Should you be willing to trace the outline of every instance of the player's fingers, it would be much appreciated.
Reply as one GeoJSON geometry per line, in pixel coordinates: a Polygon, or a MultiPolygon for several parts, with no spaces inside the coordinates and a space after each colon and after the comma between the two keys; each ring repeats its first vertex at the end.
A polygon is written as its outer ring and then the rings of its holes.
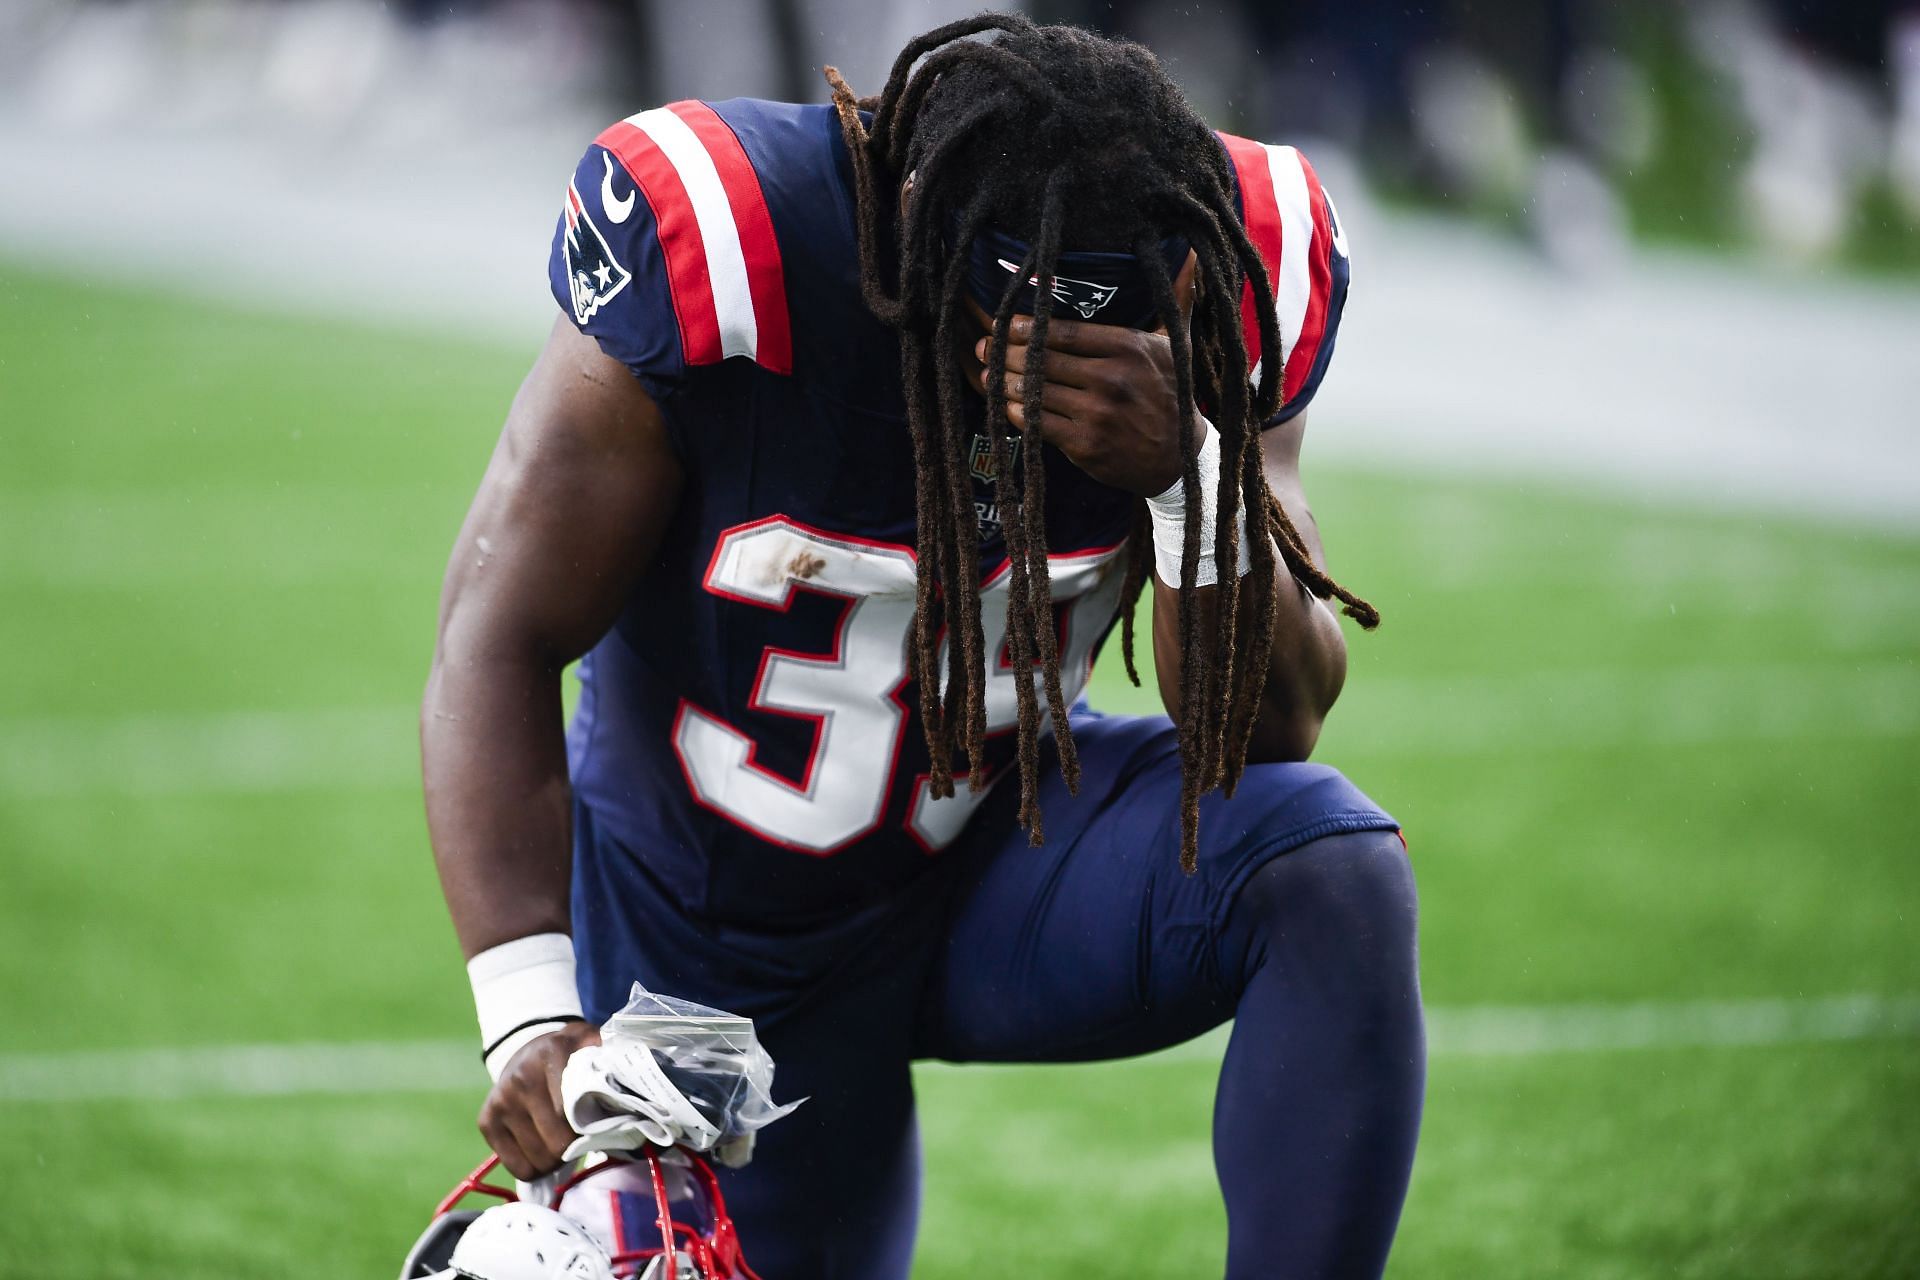
{"type": "MultiPolygon", "coordinates": [[[[1080,422],[1088,422],[1096,419],[1100,403],[1094,393],[1076,387],[1057,385],[1049,377],[1044,385],[1041,401],[1042,408],[1047,413],[1080,422]]],[[[1021,379],[1010,375],[1006,383],[1006,398],[1010,404],[1025,404],[1024,388],[1021,379]]]]}
{"type": "Polygon", "coordinates": [[[557,1059],[548,1065],[545,1096],[541,1105],[530,1108],[540,1134],[557,1161],[562,1158],[566,1149],[577,1135],[566,1117],[561,1084],[564,1062],[557,1059]]]}
{"type": "Polygon", "coordinates": [[[1076,458],[1081,455],[1085,429],[1081,423],[1046,409],[1042,415],[1039,430],[1043,441],[1059,449],[1071,458],[1076,458]]]}
{"type": "Polygon", "coordinates": [[[1086,424],[1097,421],[1097,413],[1106,403],[1097,392],[1069,386],[1055,386],[1049,382],[1045,398],[1045,407],[1079,423],[1086,424]]]}
{"type": "MultiPolygon", "coordinates": [[[[1079,427],[1072,419],[1043,407],[1039,427],[1042,439],[1063,448],[1076,439],[1079,427]]],[[[1025,406],[1015,400],[1010,399],[1007,406],[1007,417],[1015,427],[1026,430],[1028,415],[1025,406]]]]}
{"type": "MultiPolygon", "coordinates": [[[[1101,325],[1065,319],[1056,315],[1049,318],[1046,340],[1048,351],[1095,357],[1118,354],[1137,338],[1137,331],[1125,326],[1101,325]]],[[[1009,327],[1009,343],[1029,343],[1033,329],[1032,316],[1015,315],[1009,327]]]]}
{"type": "MultiPolygon", "coordinates": [[[[1040,361],[1048,383],[1084,388],[1096,387],[1100,377],[1099,360],[1052,349],[1049,345],[1040,361]]],[[[1006,352],[1006,368],[1009,375],[1024,375],[1038,350],[1026,343],[1010,342],[1006,352]]],[[[975,346],[976,357],[984,364],[990,354],[991,340],[983,337],[975,346]]]]}
{"type": "Polygon", "coordinates": [[[968,384],[975,392],[984,396],[985,392],[985,363],[977,358],[961,360],[963,376],[968,384]]]}
{"type": "Polygon", "coordinates": [[[541,1131],[533,1116],[523,1109],[508,1118],[507,1127],[524,1160],[532,1171],[531,1175],[515,1174],[525,1180],[550,1172],[559,1165],[561,1152],[565,1144],[556,1150],[541,1131]]]}
{"type": "Polygon", "coordinates": [[[500,1113],[490,1103],[481,1113],[478,1127],[484,1140],[499,1158],[502,1165],[517,1179],[529,1181],[538,1176],[533,1164],[500,1113]]]}
{"type": "Polygon", "coordinates": [[[567,1059],[556,1056],[548,1062],[546,1069],[546,1080],[549,1099],[555,1114],[565,1116],[565,1106],[562,1082],[567,1059]]]}
{"type": "Polygon", "coordinates": [[[551,1169],[563,1163],[564,1154],[576,1135],[561,1115],[544,1107],[530,1116],[535,1129],[539,1152],[529,1152],[544,1169],[551,1169]]]}

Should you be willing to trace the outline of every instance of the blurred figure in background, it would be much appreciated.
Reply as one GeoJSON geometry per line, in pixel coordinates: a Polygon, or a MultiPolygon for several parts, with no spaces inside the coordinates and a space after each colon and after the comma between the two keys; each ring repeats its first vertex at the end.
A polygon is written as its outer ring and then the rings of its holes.
{"type": "Polygon", "coordinates": [[[1863,200],[1890,190],[1910,222],[1920,216],[1920,8],[1909,0],[1772,0],[1764,6],[1726,2],[1692,13],[1690,33],[1700,57],[1732,85],[1753,142],[1738,179],[1745,231],[1766,248],[1802,259],[1824,259],[1837,253],[1854,230],[1863,200]]]}
{"type": "Polygon", "coordinates": [[[1170,48],[1169,66],[1188,69],[1184,86],[1225,120],[1259,132],[1277,129],[1315,140],[1316,153],[1360,158],[1383,187],[1470,209],[1527,210],[1531,227],[1554,256],[1576,263],[1612,254],[1624,234],[1624,222],[1600,169],[1643,155],[1647,137],[1644,104],[1632,100],[1633,71],[1615,52],[1615,7],[1573,0],[1544,3],[1406,5],[1379,0],[1249,3],[1222,5],[1217,22],[1180,21],[1152,4],[1059,4],[1060,16],[1124,29],[1157,48],[1170,48]]]}
{"type": "MultiPolygon", "coordinates": [[[[1161,50],[1186,90],[1223,126],[1309,138],[1330,170],[1341,152],[1361,163],[1383,191],[1514,222],[1563,267],[1594,270],[1617,261],[1633,229],[1701,237],[1733,232],[1794,259],[1822,259],[1843,253],[1881,187],[1890,189],[1907,224],[1920,215],[1920,12],[1910,0],[1772,1],[1726,0],[1702,5],[1444,0],[1431,4],[1314,0],[1275,5],[1246,0],[1182,11],[1134,1],[1036,0],[1037,14],[1133,36],[1161,50]],[[1664,159],[1666,168],[1686,171],[1698,198],[1684,210],[1647,170],[1664,159]],[[1705,169],[1729,173],[1719,187],[1705,169]]],[[[1894,234],[1912,242],[1910,224],[1894,234]]]]}
{"type": "Polygon", "coordinates": [[[698,4],[659,3],[609,6],[638,11],[651,82],[645,100],[663,102],[727,93],[759,93],[799,102],[823,98],[822,65],[833,61],[859,93],[877,93],[883,87],[895,54],[913,34],[984,9],[1020,11],[1020,3],[984,3],[978,0],[762,0],[705,0],[698,4]]]}
{"type": "MultiPolygon", "coordinates": [[[[1793,261],[1842,257],[1920,267],[1920,4],[1912,0],[1634,0],[1435,0],[1431,3],[1229,0],[1174,8],[1135,0],[1015,0],[988,6],[1129,36],[1159,50],[1198,108],[1219,127],[1306,138],[1336,177],[1362,167],[1382,193],[1499,220],[1523,230],[1553,261],[1579,270],[1615,263],[1633,231],[1711,242],[1747,241],[1793,261]]],[[[354,143],[410,145],[454,126],[553,138],[577,136],[585,122],[642,106],[727,91],[818,101],[828,49],[859,92],[878,92],[906,35],[983,7],[974,0],[554,0],[415,0],[389,7],[366,0],[215,0],[193,5],[21,1],[0,12],[0,118],[64,126],[138,117],[142,129],[203,133],[268,127],[354,143]]]]}

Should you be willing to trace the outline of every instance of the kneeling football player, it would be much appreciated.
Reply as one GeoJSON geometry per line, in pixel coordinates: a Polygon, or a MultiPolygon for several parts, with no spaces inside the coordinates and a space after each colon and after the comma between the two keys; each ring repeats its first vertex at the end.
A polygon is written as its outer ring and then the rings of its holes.
{"type": "Polygon", "coordinates": [[[1369,627],[1374,611],[1328,576],[1298,471],[1306,408],[1327,371],[1346,294],[1347,246],[1333,205],[1299,152],[1211,132],[1142,47],[986,14],[914,40],[877,98],[861,100],[832,71],[833,105],[683,101],[614,123],[586,151],[567,190],[550,262],[561,317],[518,395],[452,556],[422,726],[426,791],[435,855],[473,983],[493,1085],[479,1119],[486,1140],[521,1179],[553,1169],[571,1136],[558,1105],[559,1069],[635,982],[752,1017],[777,1062],[780,1097],[808,1097],[722,1185],[758,1271],[776,1280],[907,1276],[920,1178],[912,1061],[1068,1061],[1143,1054],[1234,1020],[1218,1086],[1213,1147],[1229,1219],[1228,1275],[1367,1276],[1383,1270],[1414,1157],[1425,1075],[1411,874],[1394,820],[1331,767],[1305,762],[1346,675],[1337,605],[1369,627]],[[1134,605],[1151,577],[1151,655],[1166,716],[1101,716],[1079,700],[1110,631],[1131,673],[1134,605]],[[561,671],[578,658],[581,701],[563,734],[561,671]]]}

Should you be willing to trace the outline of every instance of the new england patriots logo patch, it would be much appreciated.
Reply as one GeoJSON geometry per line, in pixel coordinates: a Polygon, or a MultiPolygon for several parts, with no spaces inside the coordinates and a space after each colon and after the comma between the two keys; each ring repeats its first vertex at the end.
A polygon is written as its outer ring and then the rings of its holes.
{"type": "MultiPolygon", "coordinates": [[[[1084,319],[1089,320],[1112,301],[1118,290],[1118,286],[1056,276],[1052,278],[1050,291],[1055,300],[1073,309],[1084,319]]],[[[1020,265],[1000,257],[997,264],[1010,274],[1017,275],[1020,265]]],[[[1028,284],[1037,289],[1039,285],[1039,276],[1029,277],[1028,284]]]]}
{"type": "Polygon", "coordinates": [[[565,228],[564,239],[572,310],[576,323],[583,325],[626,287],[632,276],[615,258],[608,244],[586,210],[575,185],[569,184],[564,212],[565,228]]]}

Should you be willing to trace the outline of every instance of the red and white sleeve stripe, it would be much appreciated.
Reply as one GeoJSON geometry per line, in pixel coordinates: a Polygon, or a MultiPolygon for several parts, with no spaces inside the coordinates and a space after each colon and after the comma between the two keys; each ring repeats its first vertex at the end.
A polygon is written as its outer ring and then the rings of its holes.
{"type": "MultiPolygon", "coordinates": [[[[1333,281],[1333,254],[1345,251],[1336,241],[1326,198],[1311,166],[1294,147],[1262,144],[1222,133],[1223,142],[1234,165],[1241,193],[1245,227],[1269,271],[1281,344],[1283,400],[1292,400],[1308,379],[1327,333],[1333,281]]],[[[1258,352],[1259,332],[1251,283],[1243,292],[1243,323],[1249,354],[1258,352]]],[[[1257,363],[1253,378],[1258,383],[1263,369],[1257,363]]]]}
{"type": "Polygon", "coordinates": [[[635,114],[603,131],[596,141],[620,161],[648,203],[656,223],[687,366],[714,364],[729,357],[744,356],[777,373],[792,373],[792,341],[781,258],[768,205],[750,160],[728,123],[703,102],[685,101],[635,114]]]}

